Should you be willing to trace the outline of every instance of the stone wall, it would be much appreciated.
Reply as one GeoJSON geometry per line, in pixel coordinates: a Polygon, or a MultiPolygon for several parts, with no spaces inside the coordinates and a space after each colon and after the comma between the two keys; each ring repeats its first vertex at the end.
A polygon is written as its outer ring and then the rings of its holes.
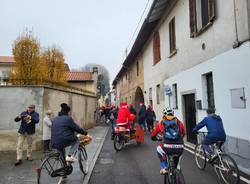
{"type": "Polygon", "coordinates": [[[14,122],[14,118],[27,108],[26,107],[30,104],[36,104],[36,110],[40,115],[40,121],[36,128],[36,133],[34,145],[34,149],[38,149],[41,145],[42,131],[42,127],[44,115],[47,110],[51,109],[56,117],[60,109],[60,104],[64,102],[69,104],[71,107],[71,114],[76,123],[82,127],[89,128],[95,126],[94,114],[96,102],[96,97],[92,94],[88,94],[81,92],[73,91],[69,89],[55,88],[43,86],[29,86],[25,87],[11,86],[0,86],[0,141],[0,151],[7,150],[16,150],[17,133],[20,123],[21,122],[14,122]]]}

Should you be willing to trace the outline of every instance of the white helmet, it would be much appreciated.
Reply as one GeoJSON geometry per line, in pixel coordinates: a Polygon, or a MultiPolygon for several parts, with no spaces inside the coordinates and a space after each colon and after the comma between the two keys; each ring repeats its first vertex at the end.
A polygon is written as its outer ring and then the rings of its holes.
{"type": "Polygon", "coordinates": [[[169,107],[167,107],[163,109],[162,112],[164,116],[167,115],[174,115],[174,111],[169,107]]]}

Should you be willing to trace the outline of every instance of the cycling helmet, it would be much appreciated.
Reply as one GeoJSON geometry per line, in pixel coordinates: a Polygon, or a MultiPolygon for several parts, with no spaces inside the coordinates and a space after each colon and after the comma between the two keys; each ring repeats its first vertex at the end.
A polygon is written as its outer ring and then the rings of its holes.
{"type": "Polygon", "coordinates": [[[167,107],[163,109],[162,112],[164,116],[167,115],[172,115],[173,116],[174,115],[174,111],[169,107],[167,107]]]}

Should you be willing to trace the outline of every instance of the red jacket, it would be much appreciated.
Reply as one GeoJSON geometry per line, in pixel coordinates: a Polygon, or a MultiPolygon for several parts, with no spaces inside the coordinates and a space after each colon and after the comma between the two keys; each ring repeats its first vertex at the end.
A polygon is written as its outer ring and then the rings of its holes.
{"type": "Polygon", "coordinates": [[[130,112],[128,108],[124,107],[123,107],[119,109],[118,114],[117,121],[116,122],[117,124],[122,123],[127,123],[128,121],[128,119],[131,113],[130,112]]]}
{"type": "MultiPolygon", "coordinates": [[[[158,123],[157,124],[155,128],[151,134],[151,138],[153,138],[159,134],[159,133],[163,135],[164,129],[164,127],[162,121],[158,123]]],[[[177,123],[178,120],[179,129],[181,137],[184,137],[185,135],[185,129],[183,123],[175,117],[174,119],[175,119],[177,123]]]]}

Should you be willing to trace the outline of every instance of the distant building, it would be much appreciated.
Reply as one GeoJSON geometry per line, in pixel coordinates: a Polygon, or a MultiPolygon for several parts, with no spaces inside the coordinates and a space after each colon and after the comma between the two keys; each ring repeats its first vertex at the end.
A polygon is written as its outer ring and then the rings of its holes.
{"type": "Polygon", "coordinates": [[[71,71],[67,72],[67,82],[70,86],[82,89],[83,90],[84,90],[95,93],[96,95],[97,89],[97,72],[69,72],[71,71]]]}
{"type": "Polygon", "coordinates": [[[14,57],[10,56],[0,56],[0,85],[5,85],[6,83],[7,78],[8,80],[8,74],[11,68],[14,67],[15,67],[15,62],[14,57]]]}

